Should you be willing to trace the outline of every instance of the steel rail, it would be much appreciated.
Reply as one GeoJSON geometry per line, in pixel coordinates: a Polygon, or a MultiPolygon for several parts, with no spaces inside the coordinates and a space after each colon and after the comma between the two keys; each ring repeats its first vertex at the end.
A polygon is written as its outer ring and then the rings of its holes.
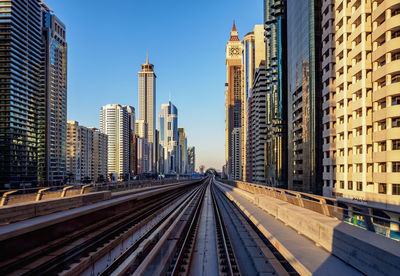
{"type": "Polygon", "coordinates": [[[192,202],[194,201],[198,192],[201,188],[201,186],[195,191],[177,208],[159,224],[153,227],[145,236],[141,241],[136,243],[136,246],[133,246],[126,250],[116,261],[116,266],[114,263],[105,270],[101,275],[123,275],[128,274],[141,275],[150,264],[165,242],[171,232],[175,229],[176,225],[192,202]],[[136,268],[132,267],[134,263],[138,266],[136,268]]]}
{"type": "MultiPolygon", "coordinates": [[[[72,262],[86,253],[92,251],[105,243],[107,239],[111,239],[130,227],[132,227],[142,219],[160,209],[160,207],[167,205],[185,193],[186,189],[181,192],[173,194],[169,193],[162,196],[162,200],[160,203],[160,198],[155,198],[150,201],[145,203],[141,208],[145,207],[145,209],[134,213],[127,217],[126,215],[132,211],[127,211],[122,214],[100,222],[99,224],[91,225],[81,233],[89,238],[83,243],[70,249],[68,249],[63,253],[56,256],[27,271],[24,275],[42,275],[52,271],[60,270],[61,267],[66,267],[72,262]],[[112,222],[113,227],[106,227],[112,222]],[[106,228],[107,230],[101,231],[102,228],[106,228]]],[[[51,252],[62,250],[64,248],[68,248],[74,241],[83,239],[82,235],[72,235],[72,238],[64,240],[64,242],[58,243],[53,243],[45,250],[39,250],[38,253],[19,260],[7,266],[5,270],[3,266],[2,273],[16,271],[21,268],[21,265],[27,265],[41,259],[43,257],[51,255],[51,252]],[[14,266],[17,262],[20,266],[14,266]]]]}
{"type": "MultiPolygon", "coordinates": [[[[210,179],[209,183],[206,185],[202,192],[199,200],[196,207],[195,211],[192,216],[190,224],[187,230],[185,231],[186,233],[185,237],[176,258],[176,262],[173,265],[173,267],[170,273],[170,275],[178,275],[179,271],[180,273],[179,268],[181,268],[182,262],[184,258],[184,253],[188,248],[188,244],[191,238],[194,234],[199,223],[199,218],[205,193],[207,186],[211,184],[211,179],[210,179]]],[[[188,264],[190,261],[192,254],[192,250],[188,250],[190,251],[188,264]]]]}
{"type": "MultiPolygon", "coordinates": [[[[216,225],[216,229],[219,234],[217,234],[217,239],[220,234],[221,238],[220,239],[221,243],[222,241],[225,258],[227,262],[227,270],[228,268],[227,274],[231,276],[241,274],[239,268],[237,260],[232,248],[226,228],[226,226],[223,220],[215,195],[214,187],[212,184],[211,190],[211,194],[213,203],[216,225]],[[234,263],[237,271],[233,270],[234,263]]],[[[219,265],[220,266],[222,265],[220,260],[219,265]]]]}

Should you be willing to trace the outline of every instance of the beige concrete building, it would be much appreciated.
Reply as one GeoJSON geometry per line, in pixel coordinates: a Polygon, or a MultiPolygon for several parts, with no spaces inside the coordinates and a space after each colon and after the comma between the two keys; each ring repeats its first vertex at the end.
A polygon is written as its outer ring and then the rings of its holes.
{"type": "Polygon", "coordinates": [[[245,35],[242,42],[243,46],[242,57],[242,69],[243,67],[242,76],[242,96],[243,102],[241,107],[242,109],[242,126],[241,141],[242,152],[241,154],[243,167],[243,171],[242,175],[244,181],[248,181],[247,172],[252,170],[248,167],[249,162],[247,160],[248,153],[247,152],[248,115],[247,108],[248,104],[248,100],[253,84],[253,79],[255,71],[259,66],[261,61],[266,59],[265,58],[264,25],[255,25],[253,30],[245,35]]]}
{"type": "Polygon", "coordinates": [[[144,120],[136,120],[135,124],[136,134],[139,137],[147,140],[147,134],[148,126],[146,121],[144,120]]]}
{"type": "Polygon", "coordinates": [[[107,135],[100,133],[97,129],[80,126],[77,121],[67,121],[66,144],[66,162],[68,182],[75,183],[105,181],[107,178],[107,135]]]}
{"type": "Polygon", "coordinates": [[[332,150],[336,166],[336,179],[334,172],[328,187],[328,182],[324,183],[324,194],[366,202],[371,205],[383,206],[387,208],[399,208],[400,202],[400,73],[400,2],[395,0],[370,0],[364,1],[336,0],[334,8],[335,18],[335,50],[336,94],[334,100],[336,104],[336,118],[335,133],[330,133],[330,141],[336,142],[336,149],[332,150]],[[337,184],[332,189],[335,179],[337,184]]]}
{"type": "Polygon", "coordinates": [[[336,109],[335,64],[335,0],[324,0],[322,6],[322,59],[322,112],[323,116],[322,121],[323,125],[329,128],[323,131],[322,140],[323,138],[323,172],[322,176],[324,183],[324,193],[332,193],[332,187],[334,187],[336,182],[336,165],[335,161],[336,151],[336,109]]]}
{"type": "Polygon", "coordinates": [[[107,180],[108,176],[108,158],[107,160],[108,152],[108,137],[106,134],[102,133],[96,128],[89,128],[93,133],[93,173],[92,177],[93,181],[98,182],[102,182],[107,180]]]}

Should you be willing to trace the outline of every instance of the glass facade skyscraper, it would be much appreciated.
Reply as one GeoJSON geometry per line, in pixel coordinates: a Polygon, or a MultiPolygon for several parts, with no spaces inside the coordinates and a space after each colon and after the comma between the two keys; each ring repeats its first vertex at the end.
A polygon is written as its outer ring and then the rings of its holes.
{"type": "Polygon", "coordinates": [[[65,180],[66,170],[66,121],[67,99],[67,46],[65,38],[65,25],[55,16],[51,10],[43,1],[33,0],[0,0],[0,7],[0,69],[0,185],[11,184],[29,183],[34,185],[55,184],[65,180]]]}
{"type": "Polygon", "coordinates": [[[266,82],[267,90],[266,105],[267,111],[266,118],[267,128],[265,150],[265,173],[266,183],[269,185],[284,187],[287,185],[287,106],[287,82],[286,23],[286,1],[264,0],[265,37],[266,60],[265,62],[266,72],[266,82]]]}
{"type": "Polygon", "coordinates": [[[44,180],[50,184],[60,184],[64,179],[66,175],[66,131],[67,109],[67,54],[66,31],[66,27],[52,12],[44,3],[41,3],[43,10],[43,26],[44,60],[46,107],[46,132],[45,178],[44,180]]]}
{"type": "Polygon", "coordinates": [[[321,97],[320,54],[321,32],[320,15],[321,5],[320,0],[287,0],[287,22],[288,98],[288,188],[295,190],[320,194],[322,193],[322,159],[321,97]]]}
{"type": "Polygon", "coordinates": [[[164,161],[163,174],[176,174],[178,171],[178,138],[178,111],[175,105],[170,102],[167,104],[162,104],[159,116],[160,136],[160,144],[163,150],[164,161]]]}
{"type": "Polygon", "coordinates": [[[45,156],[45,98],[43,78],[42,25],[42,8],[39,1],[29,0],[0,0],[0,7],[0,68],[0,180],[1,185],[8,183],[19,183],[24,182],[37,183],[39,175],[43,175],[45,156]]]}

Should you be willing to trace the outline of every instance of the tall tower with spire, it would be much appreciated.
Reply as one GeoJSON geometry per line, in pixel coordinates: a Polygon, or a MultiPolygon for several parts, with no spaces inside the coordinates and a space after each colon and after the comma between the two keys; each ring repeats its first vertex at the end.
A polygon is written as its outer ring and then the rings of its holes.
{"type": "Polygon", "coordinates": [[[141,65],[141,70],[138,74],[139,78],[139,120],[144,120],[147,124],[147,133],[148,141],[154,145],[155,126],[156,122],[155,116],[156,112],[156,76],[154,70],[154,65],[149,62],[148,54],[147,53],[146,61],[147,62],[141,65]]]}
{"type": "Polygon", "coordinates": [[[242,123],[242,106],[243,102],[241,90],[242,74],[242,52],[243,46],[238,36],[238,33],[234,22],[230,34],[230,38],[226,46],[226,55],[227,77],[225,96],[226,100],[225,106],[226,110],[226,118],[225,122],[226,132],[226,161],[228,177],[234,179],[242,179],[242,167],[243,167],[241,155],[242,155],[241,148],[242,139],[241,138],[242,129],[241,131],[242,123]]]}

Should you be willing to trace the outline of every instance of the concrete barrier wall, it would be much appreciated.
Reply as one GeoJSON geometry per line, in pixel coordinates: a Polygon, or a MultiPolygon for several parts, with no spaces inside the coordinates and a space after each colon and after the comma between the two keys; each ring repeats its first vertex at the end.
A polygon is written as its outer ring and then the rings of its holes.
{"type": "MultiPolygon", "coordinates": [[[[368,231],[349,225],[334,218],[323,215],[265,195],[245,194],[242,189],[230,187],[233,191],[238,192],[259,207],[268,213],[294,229],[299,233],[307,237],[326,250],[350,265],[356,268],[367,275],[400,275],[400,243],[368,231]]],[[[235,202],[235,198],[227,192],[224,193],[235,202]]],[[[263,226],[268,228],[268,224],[263,226]]]]}
{"type": "Polygon", "coordinates": [[[111,191],[102,191],[93,193],[62,198],[57,198],[51,199],[28,203],[19,204],[15,205],[7,206],[0,208],[0,223],[3,224],[10,223],[48,214],[61,211],[79,207],[110,199],[111,197],[111,191]]]}
{"type": "MultiPolygon", "coordinates": [[[[111,183],[89,184],[93,186],[85,188],[84,194],[95,192],[108,190],[114,192],[118,191],[122,191],[146,187],[153,187],[159,185],[175,184],[184,182],[191,181],[190,179],[183,179],[179,180],[173,179],[165,179],[163,180],[144,180],[127,182],[111,183]]],[[[36,201],[37,193],[40,189],[39,187],[35,189],[30,189],[30,193],[24,194],[11,194],[7,196],[7,200],[4,202],[4,206],[6,206],[23,203],[32,202],[36,201]]],[[[44,200],[60,198],[62,194],[62,189],[68,186],[61,186],[57,187],[48,187],[53,189],[57,188],[57,191],[52,190],[44,191],[42,195],[40,200],[44,200]]],[[[85,185],[75,185],[72,189],[68,189],[65,194],[65,197],[68,197],[81,194],[81,188],[85,185]]],[[[20,190],[21,193],[27,191],[23,190],[20,190]]]]}

